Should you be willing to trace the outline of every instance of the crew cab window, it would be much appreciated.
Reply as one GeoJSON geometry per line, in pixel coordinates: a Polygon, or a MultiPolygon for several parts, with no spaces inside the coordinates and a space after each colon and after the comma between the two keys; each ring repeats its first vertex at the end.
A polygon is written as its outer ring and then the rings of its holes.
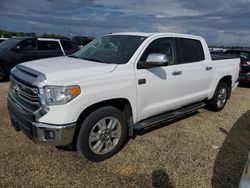
{"type": "Polygon", "coordinates": [[[166,54],[168,58],[168,64],[171,65],[175,64],[175,49],[174,40],[171,38],[159,38],[161,39],[157,39],[150,43],[149,45],[144,52],[140,59],[140,61],[141,61],[145,62],[148,56],[153,53],[157,53],[166,54]]]}
{"type": "Polygon", "coordinates": [[[72,43],[69,41],[62,41],[61,39],[61,43],[64,50],[72,50],[73,48],[72,43]]]}
{"type": "Polygon", "coordinates": [[[60,50],[60,46],[58,42],[56,41],[39,41],[38,39],[38,50],[60,50]]]}
{"type": "Polygon", "coordinates": [[[201,42],[198,40],[190,39],[186,39],[182,38],[180,39],[179,40],[179,45],[180,49],[182,52],[182,58],[180,58],[180,63],[188,63],[197,62],[205,60],[205,58],[203,48],[201,42]]]}
{"type": "Polygon", "coordinates": [[[20,44],[22,50],[32,50],[36,49],[36,41],[33,39],[29,39],[22,41],[20,44]]]}

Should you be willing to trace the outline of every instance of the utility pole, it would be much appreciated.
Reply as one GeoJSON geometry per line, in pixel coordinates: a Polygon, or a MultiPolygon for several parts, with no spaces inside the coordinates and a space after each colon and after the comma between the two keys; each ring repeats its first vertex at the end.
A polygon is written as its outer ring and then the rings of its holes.
{"type": "Polygon", "coordinates": [[[72,39],[72,33],[71,29],[73,20],[73,15],[70,20],[69,29],[68,33],[68,37],[69,37],[71,41],[72,39]]]}

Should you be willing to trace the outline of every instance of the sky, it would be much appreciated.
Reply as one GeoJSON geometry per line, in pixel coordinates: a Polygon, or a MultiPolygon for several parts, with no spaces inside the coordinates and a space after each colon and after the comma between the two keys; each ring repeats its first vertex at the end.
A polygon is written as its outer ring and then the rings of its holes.
{"type": "Polygon", "coordinates": [[[250,0],[155,0],[136,0],[138,1],[128,0],[123,1],[115,0],[21,0],[0,0],[0,29],[11,31],[17,31],[43,33],[52,33],[70,36],[70,32],[74,36],[79,35],[96,37],[108,33],[133,31],[148,32],[172,32],[199,35],[205,38],[210,45],[223,45],[230,46],[234,45],[250,47],[250,0]]]}

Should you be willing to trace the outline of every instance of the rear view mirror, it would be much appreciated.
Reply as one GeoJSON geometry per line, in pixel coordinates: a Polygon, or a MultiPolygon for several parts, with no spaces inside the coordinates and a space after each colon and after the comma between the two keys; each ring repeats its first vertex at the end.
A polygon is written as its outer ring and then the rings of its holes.
{"type": "Polygon", "coordinates": [[[156,53],[152,53],[151,55],[150,53],[146,60],[146,62],[141,62],[140,65],[142,68],[149,68],[156,67],[167,66],[168,64],[168,58],[166,54],[156,53]]]}
{"type": "Polygon", "coordinates": [[[14,51],[19,52],[17,51],[21,51],[21,47],[22,46],[18,45],[14,47],[13,50],[14,51]]]}

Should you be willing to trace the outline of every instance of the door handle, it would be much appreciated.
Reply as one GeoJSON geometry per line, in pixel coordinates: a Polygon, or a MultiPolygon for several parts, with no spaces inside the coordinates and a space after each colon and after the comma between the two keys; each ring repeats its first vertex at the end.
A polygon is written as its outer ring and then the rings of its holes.
{"type": "Polygon", "coordinates": [[[146,84],[146,79],[139,79],[138,82],[139,85],[144,84],[146,84]]]}
{"type": "Polygon", "coordinates": [[[206,67],[205,70],[208,71],[212,70],[214,68],[212,67],[206,67]]]}
{"type": "Polygon", "coordinates": [[[176,71],[172,72],[172,75],[177,76],[182,74],[182,71],[176,71]]]}

